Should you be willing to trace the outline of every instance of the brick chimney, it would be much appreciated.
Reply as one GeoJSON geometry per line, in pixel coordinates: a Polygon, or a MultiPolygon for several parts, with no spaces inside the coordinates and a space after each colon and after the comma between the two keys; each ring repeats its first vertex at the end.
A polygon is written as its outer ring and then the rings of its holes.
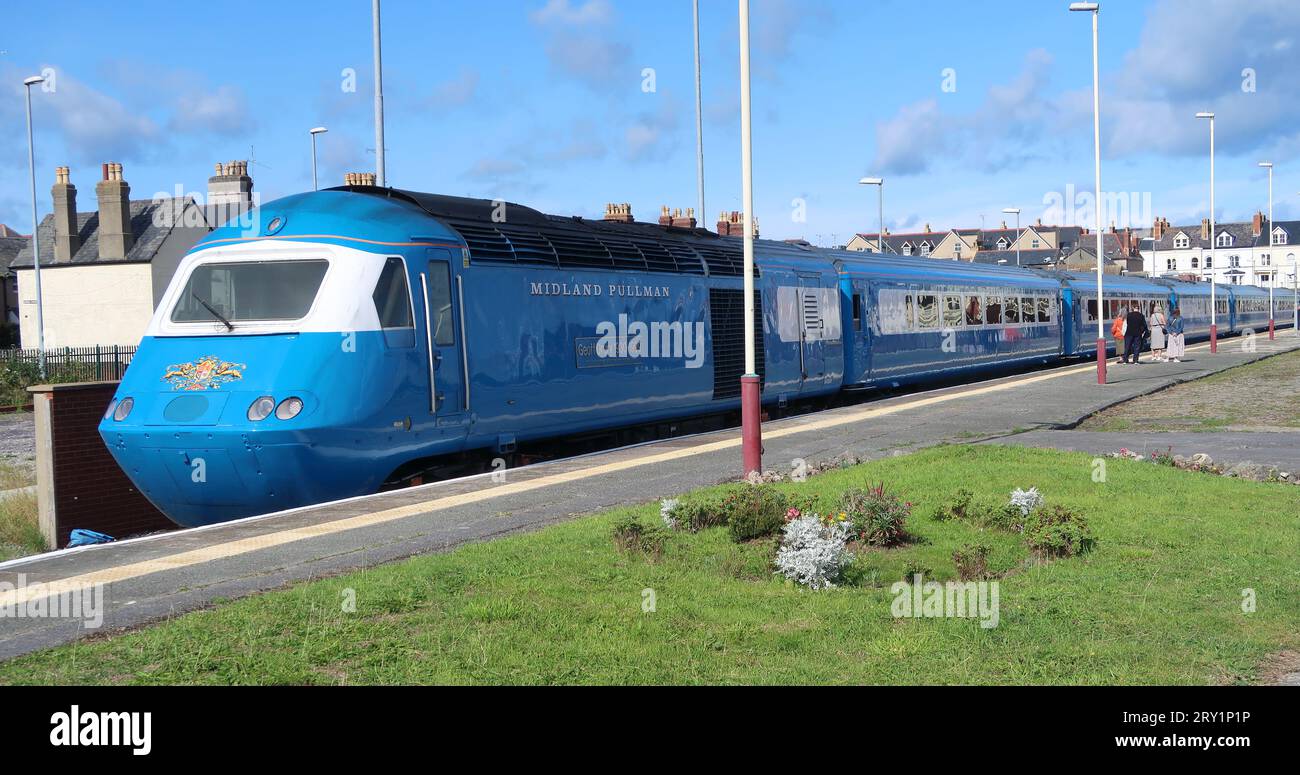
{"type": "Polygon", "coordinates": [[[1266,216],[1261,211],[1257,211],[1253,217],[1252,224],[1252,232],[1253,236],[1258,237],[1264,232],[1264,225],[1266,221],[1266,216]]]}
{"type": "Polygon", "coordinates": [[[124,259],[135,242],[130,223],[129,196],[130,188],[123,177],[122,164],[110,162],[102,165],[102,180],[96,185],[99,213],[99,231],[98,235],[99,255],[100,259],[115,260],[124,259]]]}
{"type": "Polygon", "coordinates": [[[345,185],[352,186],[375,186],[377,179],[377,173],[345,173],[345,185]]]}
{"type": "Polygon", "coordinates": [[[208,179],[207,209],[210,223],[218,224],[227,223],[253,207],[253,182],[248,173],[248,161],[232,161],[227,163],[216,163],[214,175],[208,179]]]}
{"type": "Polygon", "coordinates": [[[697,227],[697,221],[695,217],[693,208],[686,208],[684,213],[679,208],[673,211],[672,217],[670,225],[676,228],[693,229],[697,227]]]}
{"type": "MultiPolygon", "coordinates": [[[[717,225],[717,233],[722,236],[735,236],[740,237],[744,235],[743,213],[736,211],[720,214],[717,225]]],[[[759,224],[756,216],[754,219],[753,229],[755,238],[759,237],[759,224]]]]}
{"type": "Polygon", "coordinates": [[[59,263],[70,262],[81,246],[78,226],[76,196],[76,187],[70,183],[70,169],[66,167],[56,167],[56,181],[51,190],[54,208],[55,246],[54,261],[59,263]]]}
{"type": "Polygon", "coordinates": [[[1201,239],[1207,241],[1211,238],[1210,231],[1210,219],[1206,218],[1201,221],[1201,239]]]}
{"type": "Polygon", "coordinates": [[[1154,240],[1158,240],[1162,239],[1168,227],[1167,221],[1161,217],[1157,217],[1153,222],[1152,236],[1154,240]]]}
{"type": "Polygon", "coordinates": [[[634,220],[631,209],[630,203],[607,203],[603,220],[608,221],[626,223],[632,223],[634,220]]]}

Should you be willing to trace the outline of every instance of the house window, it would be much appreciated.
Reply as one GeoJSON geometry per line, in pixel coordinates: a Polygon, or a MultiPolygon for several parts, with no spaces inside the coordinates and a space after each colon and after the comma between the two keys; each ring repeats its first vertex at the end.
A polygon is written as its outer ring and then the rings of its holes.
{"type": "Polygon", "coordinates": [[[1229,259],[1231,268],[1240,268],[1240,258],[1236,255],[1232,255],[1229,259]]]}
{"type": "Polygon", "coordinates": [[[1166,269],[1169,271],[1174,271],[1177,269],[1176,260],[1175,258],[1166,258],[1166,269]]]}
{"type": "Polygon", "coordinates": [[[1037,239],[1033,239],[1031,242],[1032,249],[1040,249],[1040,241],[1037,239]]]}
{"type": "Polygon", "coordinates": [[[1194,256],[1191,259],[1191,269],[1198,269],[1199,267],[1200,261],[1198,257],[1194,256]]]}
{"type": "Polygon", "coordinates": [[[1233,243],[1233,240],[1230,234],[1225,232],[1218,235],[1216,242],[1217,247],[1231,247],[1233,243]]]}
{"type": "Polygon", "coordinates": [[[955,256],[960,259],[962,255],[962,244],[963,243],[959,242],[955,244],[954,249],[955,256]]]}
{"type": "Polygon", "coordinates": [[[1272,244],[1279,245],[1283,245],[1288,244],[1288,236],[1286,231],[1280,227],[1273,230],[1272,235],[1272,244]]]}
{"type": "Polygon", "coordinates": [[[1271,266],[1271,256],[1268,254],[1262,254],[1260,264],[1263,266],[1271,266]]]}
{"type": "Polygon", "coordinates": [[[1003,251],[1008,249],[1010,243],[1004,238],[999,238],[997,243],[997,247],[999,251],[1003,251]]]}
{"type": "Polygon", "coordinates": [[[1189,239],[1185,234],[1180,234],[1175,238],[1174,243],[1175,248],[1185,249],[1189,247],[1189,239]]]}
{"type": "Polygon", "coordinates": [[[1205,256],[1204,262],[1204,266],[1208,269],[1213,268],[1213,256],[1205,256]]]}
{"type": "Polygon", "coordinates": [[[920,248],[920,255],[925,256],[929,256],[932,248],[931,243],[927,241],[921,243],[920,248]]]}
{"type": "Polygon", "coordinates": [[[903,246],[903,255],[908,256],[912,255],[912,245],[909,243],[905,243],[903,246]]]}

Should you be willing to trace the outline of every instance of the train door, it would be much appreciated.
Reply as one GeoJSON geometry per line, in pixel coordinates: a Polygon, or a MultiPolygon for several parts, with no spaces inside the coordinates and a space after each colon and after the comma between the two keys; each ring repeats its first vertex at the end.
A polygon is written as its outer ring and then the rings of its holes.
{"type": "Polygon", "coordinates": [[[821,383],[825,377],[825,360],[824,343],[827,332],[827,314],[830,310],[824,310],[824,296],[821,277],[817,275],[799,275],[799,303],[801,351],[801,367],[804,383],[814,385],[821,383]]]}
{"type": "Polygon", "coordinates": [[[451,270],[451,253],[444,249],[427,249],[426,264],[421,270],[417,292],[423,300],[425,345],[428,353],[429,390],[428,403],[430,413],[436,416],[436,425],[452,434],[464,434],[470,417],[471,395],[469,387],[463,309],[463,294],[460,277],[453,277],[451,270]]]}

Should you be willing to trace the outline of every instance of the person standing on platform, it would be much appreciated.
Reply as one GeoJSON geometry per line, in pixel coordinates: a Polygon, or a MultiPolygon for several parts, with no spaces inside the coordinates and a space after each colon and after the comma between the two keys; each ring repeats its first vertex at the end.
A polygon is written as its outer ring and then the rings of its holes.
{"type": "Polygon", "coordinates": [[[1123,357],[1124,351],[1124,332],[1125,320],[1128,313],[1128,307],[1119,307],[1117,317],[1113,320],[1111,328],[1112,337],[1116,340],[1116,354],[1121,359],[1116,363],[1126,363],[1123,357]]]}
{"type": "Polygon", "coordinates": [[[1152,360],[1164,363],[1167,359],[1165,351],[1167,342],[1167,321],[1160,305],[1155,305],[1149,321],[1150,325],[1152,360]]]}
{"type": "Polygon", "coordinates": [[[1133,364],[1141,363],[1140,354],[1142,342],[1148,331],[1146,318],[1138,308],[1134,307],[1126,316],[1123,328],[1124,344],[1124,355],[1123,360],[1127,363],[1131,354],[1133,364]]]}
{"type": "Polygon", "coordinates": [[[1185,348],[1184,331],[1185,325],[1180,313],[1180,308],[1174,307],[1168,322],[1168,336],[1167,357],[1169,361],[1177,363],[1185,356],[1185,348]]]}

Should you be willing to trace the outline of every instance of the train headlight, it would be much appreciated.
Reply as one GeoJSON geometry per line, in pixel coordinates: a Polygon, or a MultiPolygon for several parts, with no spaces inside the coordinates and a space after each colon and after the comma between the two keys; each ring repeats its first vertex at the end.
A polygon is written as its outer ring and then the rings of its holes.
{"type": "Polygon", "coordinates": [[[121,400],[116,406],[112,414],[114,420],[119,422],[125,420],[132,410],[134,402],[132,398],[128,397],[121,400]]]}
{"type": "Polygon", "coordinates": [[[106,420],[110,419],[113,415],[115,411],[117,405],[117,401],[115,399],[110,402],[104,414],[102,419],[106,420]]]}
{"type": "Polygon", "coordinates": [[[297,416],[302,410],[304,405],[302,400],[297,397],[291,397],[280,402],[275,411],[276,417],[281,420],[289,420],[297,416]]]}
{"type": "Polygon", "coordinates": [[[269,396],[263,396],[256,399],[250,406],[247,413],[249,421],[258,422],[267,418],[275,410],[275,401],[273,397],[269,396]]]}

